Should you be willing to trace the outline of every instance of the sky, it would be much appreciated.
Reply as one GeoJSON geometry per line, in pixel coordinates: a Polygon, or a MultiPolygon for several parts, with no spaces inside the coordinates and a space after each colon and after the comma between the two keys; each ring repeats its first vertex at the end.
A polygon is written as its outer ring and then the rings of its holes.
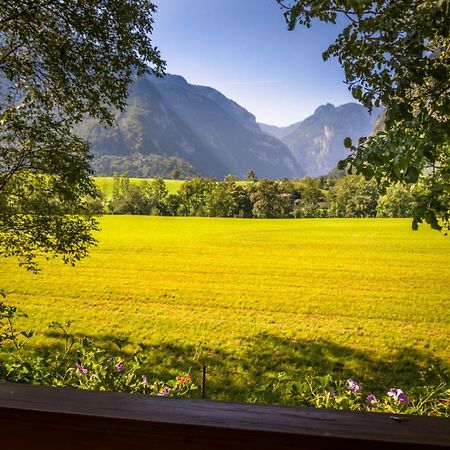
{"type": "Polygon", "coordinates": [[[254,114],[259,122],[280,126],[285,126],[299,121],[314,113],[315,109],[322,104],[331,103],[337,106],[353,100],[344,82],[344,71],[336,61],[323,62],[321,54],[335,38],[340,27],[315,22],[310,30],[299,26],[293,31],[288,31],[282,11],[275,0],[152,0],[159,7],[154,19],[153,44],[157,46],[167,63],[167,72],[183,76],[189,83],[213,87],[254,114]]]}

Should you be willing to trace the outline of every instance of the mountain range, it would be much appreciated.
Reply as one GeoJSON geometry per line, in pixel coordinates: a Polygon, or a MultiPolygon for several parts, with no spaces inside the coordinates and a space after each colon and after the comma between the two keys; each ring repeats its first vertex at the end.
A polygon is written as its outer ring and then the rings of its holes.
{"type": "Polygon", "coordinates": [[[360,104],[352,103],[336,107],[330,104],[319,107],[313,115],[302,121],[286,127],[278,127],[257,123],[254,115],[213,88],[189,84],[183,77],[176,75],[166,75],[163,79],[147,75],[136,80],[130,88],[125,111],[119,112],[114,127],[106,128],[89,117],[74,130],[81,136],[90,141],[95,160],[106,156],[143,160],[141,156],[156,155],[165,158],[175,157],[185,161],[202,174],[221,178],[228,174],[234,174],[242,178],[252,169],[259,178],[294,178],[306,175],[315,176],[329,172],[346,154],[342,141],[347,135],[355,139],[370,134],[376,116],[370,116],[360,104]]]}
{"type": "Polygon", "coordinates": [[[350,137],[354,143],[361,137],[370,135],[380,111],[376,109],[371,115],[363,105],[355,103],[349,103],[336,107],[329,103],[317,108],[313,115],[300,122],[295,123],[286,127],[279,127],[263,124],[259,124],[262,130],[274,136],[287,145],[297,162],[308,175],[314,177],[326,174],[335,168],[338,161],[349,155],[343,144],[345,137],[350,137]]]}

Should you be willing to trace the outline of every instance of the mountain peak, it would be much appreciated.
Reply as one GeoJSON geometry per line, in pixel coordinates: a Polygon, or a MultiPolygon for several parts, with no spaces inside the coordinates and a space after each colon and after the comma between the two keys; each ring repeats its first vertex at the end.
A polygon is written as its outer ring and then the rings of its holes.
{"type": "Polygon", "coordinates": [[[317,108],[314,113],[315,114],[320,114],[332,111],[336,108],[335,107],[334,105],[330,103],[326,103],[325,105],[322,105],[317,108]]]}
{"type": "Polygon", "coordinates": [[[119,157],[129,155],[159,155],[164,158],[171,157],[180,158],[190,164],[198,171],[207,176],[215,176],[221,178],[230,173],[243,177],[250,170],[254,170],[259,177],[278,178],[303,176],[304,172],[291,154],[287,146],[280,141],[262,132],[251,113],[213,88],[189,84],[183,76],[168,74],[161,78],[149,75],[137,80],[130,88],[127,104],[127,109],[119,114],[116,121],[116,126],[105,131],[93,118],[81,124],[78,130],[80,135],[89,138],[94,155],[113,155],[119,157]]]}
{"type": "Polygon", "coordinates": [[[343,144],[344,138],[348,136],[355,140],[363,136],[368,136],[373,126],[376,115],[370,115],[367,109],[360,104],[352,102],[336,107],[330,103],[318,107],[313,115],[296,124],[282,128],[263,126],[264,131],[277,137],[288,146],[297,163],[304,169],[307,175],[314,176],[324,175],[334,169],[338,161],[348,156],[348,152],[343,144]]]}
{"type": "Polygon", "coordinates": [[[187,85],[188,83],[186,79],[180,75],[167,73],[162,77],[156,77],[156,76],[152,74],[148,74],[146,75],[149,80],[154,83],[163,83],[167,84],[167,83],[183,85],[187,85]]]}

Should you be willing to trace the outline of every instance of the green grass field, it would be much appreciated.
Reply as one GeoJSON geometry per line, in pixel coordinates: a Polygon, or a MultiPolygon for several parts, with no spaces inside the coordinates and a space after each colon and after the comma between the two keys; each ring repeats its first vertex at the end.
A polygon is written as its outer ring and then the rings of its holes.
{"type": "Polygon", "coordinates": [[[47,328],[48,322],[72,319],[74,332],[91,336],[106,344],[114,337],[128,338],[131,346],[142,341],[149,344],[153,374],[163,377],[191,367],[194,378],[199,383],[201,364],[208,364],[209,397],[245,400],[251,396],[253,389],[281,370],[293,376],[310,366],[320,373],[334,372],[341,378],[354,377],[377,392],[393,386],[420,385],[419,373],[433,366],[442,375],[449,369],[450,295],[450,240],[425,227],[417,232],[411,231],[409,219],[335,219],[263,220],[130,216],[106,216],[101,219],[100,242],[88,258],[72,268],[55,261],[42,265],[42,273],[35,276],[17,267],[13,260],[1,260],[0,286],[6,289],[8,302],[19,306],[31,317],[23,319],[26,327],[39,330],[43,335],[32,340],[37,347],[58,345],[58,340],[47,328]]]}

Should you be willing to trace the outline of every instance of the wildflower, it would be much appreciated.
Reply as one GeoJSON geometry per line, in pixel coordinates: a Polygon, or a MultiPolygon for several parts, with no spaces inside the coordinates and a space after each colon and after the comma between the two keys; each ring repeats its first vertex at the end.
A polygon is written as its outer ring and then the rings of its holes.
{"type": "Polygon", "coordinates": [[[394,398],[394,400],[399,402],[401,403],[408,404],[409,400],[407,396],[401,389],[397,388],[391,388],[387,393],[388,396],[394,398]]]}
{"type": "Polygon", "coordinates": [[[168,396],[171,390],[169,386],[165,385],[163,389],[160,393],[156,394],[159,396],[168,396]]]}
{"type": "Polygon", "coordinates": [[[178,385],[183,386],[188,382],[192,381],[192,378],[190,374],[188,373],[189,374],[181,375],[177,375],[176,380],[178,385]]]}
{"type": "Polygon", "coordinates": [[[362,392],[361,391],[360,386],[354,380],[348,379],[350,380],[347,380],[348,389],[353,392],[358,393],[362,392]]]}
{"type": "Polygon", "coordinates": [[[122,371],[124,367],[124,363],[122,362],[120,362],[116,364],[115,367],[117,372],[121,372],[122,371]]]}
{"type": "Polygon", "coordinates": [[[147,377],[144,375],[143,374],[141,378],[142,380],[142,384],[147,385],[148,383],[147,377]]]}
{"type": "Polygon", "coordinates": [[[77,362],[76,365],[76,369],[80,374],[85,375],[87,374],[88,370],[81,365],[81,364],[77,362]]]}
{"type": "Polygon", "coordinates": [[[370,405],[378,403],[378,400],[375,395],[371,394],[367,396],[366,403],[370,404],[370,405]]]}

